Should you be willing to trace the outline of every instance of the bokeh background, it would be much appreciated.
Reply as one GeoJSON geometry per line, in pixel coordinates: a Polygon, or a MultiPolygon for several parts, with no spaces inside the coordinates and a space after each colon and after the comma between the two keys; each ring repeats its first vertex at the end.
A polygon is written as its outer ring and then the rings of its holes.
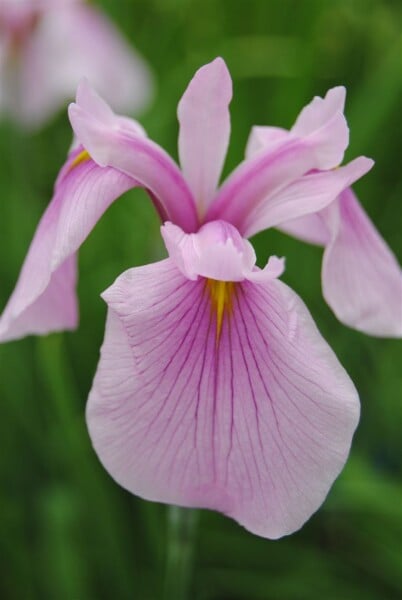
{"type": "MultiPolygon", "coordinates": [[[[24,340],[0,346],[0,598],[7,599],[110,600],[161,598],[166,556],[166,506],[144,502],[119,488],[101,467],[90,445],[84,422],[85,401],[96,366],[104,327],[105,307],[99,295],[124,269],[163,257],[156,216],[143,191],[131,191],[113,205],[81,250],[79,290],[82,322],[77,332],[24,340]]],[[[233,133],[225,174],[242,159],[248,132],[254,123],[289,127],[303,104],[335,84],[346,84],[348,91],[346,112],[352,133],[347,159],[363,153],[376,159],[375,169],[355,186],[362,203],[396,254],[401,258],[402,137],[401,132],[402,75],[402,3],[398,0],[131,0],[96,0],[149,61],[156,75],[157,98],[141,120],[151,136],[177,157],[176,104],[195,69],[220,54],[226,59],[235,83],[231,113],[233,133]]],[[[402,597],[402,421],[401,347],[397,341],[370,338],[338,324],[321,298],[319,273],[322,252],[271,230],[253,240],[261,263],[272,253],[288,257],[284,279],[304,298],[321,330],[356,383],[361,396],[362,414],[349,462],[320,510],[298,533],[278,541],[260,540],[223,516],[207,511],[200,512],[190,596],[196,600],[345,600],[363,597],[367,600],[394,600],[402,597]]],[[[53,182],[72,139],[65,110],[42,131],[28,136],[7,122],[0,123],[0,305],[2,309],[12,289],[39,217],[51,198],[53,182]]]]}

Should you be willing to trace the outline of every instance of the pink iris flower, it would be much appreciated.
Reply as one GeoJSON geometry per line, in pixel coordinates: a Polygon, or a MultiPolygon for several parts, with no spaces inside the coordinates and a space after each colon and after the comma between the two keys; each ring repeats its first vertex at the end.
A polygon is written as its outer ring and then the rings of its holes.
{"type": "Polygon", "coordinates": [[[29,128],[39,127],[73,97],[79,81],[87,76],[115,108],[122,111],[138,111],[149,101],[152,90],[150,71],[142,58],[128,44],[109,20],[96,8],[79,0],[0,0],[0,113],[9,116],[22,125],[29,128]]]}
{"type": "Polygon", "coordinates": [[[0,320],[1,341],[77,326],[76,251],[109,205],[126,190],[137,185],[147,190],[160,216],[168,259],[126,271],[102,295],[109,309],[100,360],[87,406],[87,422],[93,445],[103,465],[119,484],[143,498],[190,507],[207,507],[227,514],[258,535],[275,539],[295,531],[317,510],[346,461],[359,416],[359,399],[353,383],[319,332],[301,298],[280,280],[285,261],[272,255],[264,269],[256,267],[256,256],[248,237],[267,227],[291,228],[296,234],[325,244],[324,285],[325,297],[346,322],[369,332],[397,335],[400,330],[399,315],[392,295],[401,294],[401,274],[398,265],[348,188],[373,166],[365,156],[339,167],[348,143],[348,130],[343,113],[344,88],[334,88],[323,98],[316,98],[302,111],[290,132],[273,129],[253,130],[246,160],[217,188],[230,134],[229,104],[232,96],[232,82],[224,61],[219,58],[198,70],[179,103],[179,152],[182,171],[160,146],[149,140],[139,123],[116,115],[85,81],[79,86],[76,102],[69,107],[70,120],[80,145],[70,153],[56,183],[54,196],[38,227],[15,290],[0,320]]]}

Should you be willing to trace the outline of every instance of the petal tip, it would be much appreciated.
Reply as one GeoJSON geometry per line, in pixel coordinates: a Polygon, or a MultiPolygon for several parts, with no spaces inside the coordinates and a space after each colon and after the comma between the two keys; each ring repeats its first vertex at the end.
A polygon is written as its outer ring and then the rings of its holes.
{"type": "Polygon", "coordinates": [[[219,56],[212,61],[200,67],[196,72],[189,86],[189,89],[197,82],[214,86],[212,87],[219,86],[219,91],[225,90],[226,102],[230,102],[232,95],[232,79],[228,68],[223,58],[219,56]]]}
{"type": "Polygon", "coordinates": [[[205,64],[201,69],[209,69],[213,68],[229,74],[229,71],[227,65],[225,61],[222,56],[218,56],[210,62],[205,64]]]}
{"type": "Polygon", "coordinates": [[[345,86],[339,85],[329,89],[325,97],[325,99],[331,100],[335,103],[337,110],[343,112],[345,104],[347,91],[345,86]]]}

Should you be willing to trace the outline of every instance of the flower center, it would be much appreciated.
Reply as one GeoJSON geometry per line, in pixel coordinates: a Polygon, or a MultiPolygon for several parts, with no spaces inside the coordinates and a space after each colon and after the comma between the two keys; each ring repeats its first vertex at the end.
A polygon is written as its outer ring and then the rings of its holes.
{"type": "Polygon", "coordinates": [[[230,315],[232,311],[232,298],[235,291],[235,282],[222,281],[206,278],[206,289],[209,295],[211,302],[211,309],[216,313],[216,342],[219,342],[224,317],[230,315]]]}

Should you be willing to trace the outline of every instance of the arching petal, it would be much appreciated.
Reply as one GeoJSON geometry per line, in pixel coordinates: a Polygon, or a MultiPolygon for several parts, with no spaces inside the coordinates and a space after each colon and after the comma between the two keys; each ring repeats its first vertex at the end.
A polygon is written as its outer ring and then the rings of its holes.
{"type": "Polygon", "coordinates": [[[224,220],[235,226],[243,236],[245,230],[245,222],[250,211],[255,211],[269,197],[274,195],[294,181],[315,167],[315,152],[313,147],[306,142],[295,139],[289,139],[277,149],[270,148],[257,154],[252,158],[240,164],[223,184],[208,211],[206,221],[224,220]]]}
{"type": "Polygon", "coordinates": [[[258,535],[275,538],[288,534],[299,528],[320,505],[346,460],[359,412],[358,398],[352,383],[332,352],[317,330],[305,306],[289,288],[276,280],[261,284],[242,282],[228,289],[227,306],[219,332],[211,284],[205,279],[190,281],[179,272],[170,258],[160,263],[126,271],[104,295],[110,309],[101,356],[87,408],[87,422],[94,447],[103,464],[116,481],[133,493],[148,499],[187,506],[206,507],[224,512],[258,535]]]}
{"type": "Polygon", "coordinates": [[[337,166],[342,160],[349,141],[349,132],[343,112],[345,103],[346,91],[342,85],[329,90],[324,98],[315,96],[312,101],[302,109],[291,129],[287,130],[282,128],[266,126],[256,126],[252,127],[246,147],[246,158],[250,158],[255,154],[263,149],[270,149],[277,148],[282,144],[293,137],[314,139],[314,142],[319,150],[319,164],[317,168],[325,170],[337,166]]]}
{"type": "Polygon", "coordinates": [[[301,140],[290,137],[286,141],[257,153],[238,167],[223,185],[207,215],[207,220],[221,219],[230,222],[245,236],[250,236],[266,228],[278,225],[289,220],[319,211],[333,201],[343,189],[359,178],[372,167],[373,161],[362,156],[343,167],[326,171],[315,171],[317,165],[315,157],[316,150],[309,140],[301,140]]]}
{"type": "MultiPolygon", "coordinates": [[[[330,170],[339,165],[343,158],[344,152],[348,144],[349,132],[343,112],[344,88],[334,88],[328,92],[324,99],[316,97],[300,114],[290,133],[276,128],[253,128],[247,149],[247,159],[237,168],[223,185],[207,214],[207,220],[223,219],[237,227],[242,235],[250,235],[250,230],[257,231],[256,226],[249,225],[250,215],[265,213],[264,220],[270,223],[278,220],[276,213],[277,207],[272,207],[274,213],[271,218],[271,200],[279,195],[286,188],[310,172],[316,170],[330,170]]],[[[287,219],[292,219],[318,210],[324,206],[322,194],[313,201],[306,201],[309,195],[302,194],[303,200],[286,207],[287,219]]],[[[328,194],[325,199],[329,203],[336,197],[328,194]]]]}
{"type": "Polygon", "coordinates": [[[291,133],[296,136],[301,138],[310,136],[314,136],[317,142],[320,140],[320,169],[330,169],[342,162],[344,153],[349,144],[349,130],[343,113],[345,104],[346,90],[342,85],[329,90],[324,98],[316,96],[307,106],[303,108],[291,129],[291,133]]]}
{"type": "Polygon", "coordinates": [[[396,337],[402,336],[402,272],[394,255],[379,234],[351,190],[346,190],[328,211],[325,218],[327,226],[331,233],[331,239],[325,250],[322,273],[323,293],[326,300],[340,321],[356,329],[372,335],[396,337]]]}
{"type": "Polygon", "coordinates": [[[184,175],[193,193],[199,214],[203,215],[215,193],[225,158],[230,136],[230,121],[229,106],[232,96],[232,82],[226,64],[220,57],[200,68],[195,74],[178,105],[178,116],[180,124],[179,139],[179,151],[180,161],[184,175]]]}
{"type": "Polygon", "coordinates": [[[372,160],[365,157],[359,157],[345,166],[335,169],[331,168],[341,161],[349,139],[348,128],[343,114],[346,90],[340,86],[329,90],[324,98],[316,97],[302,110],[290,131],[279,128],[258,126],[252,128],[246,148],[246,158],[252,160],[267,154],[280,154],[294,139],[314,141],[319,156],[316,169],[288,181],[277,190],[268,187],[265,198],[261,198],[256,202],[249,204],[250,210],[242,216],[242,235],[250,236],[264,229],[275,226],[300,238],[315,243],[321,243],[328,237],[325,228],[315,214],[330,204],[339,194],[367,172],[374,164],[372,160]]]}
{"type": "Polygon", "coordinates": [[[374,164],[372,160],[365,157],[359,157],[346,165],[329,171],[318,171],[307,174],[293,182],[275,194],[269,195],[257,206],[247,214],[243,221],[244,235],[250,237],[260,231],[283,224],[290,220],[306,215],[310,215],[323,209],[336,199],[339,194],[369,171],[374,164]]]}
{"type": "Polygon", "coordinates": [[[105,102],[92,90],[85,91],[90,85],[84,80],[80,85],[77,94],[77,102],[70,105],[69,110],[70,121],[78,139],[86,149],[95,162],[101,166],[111,166],[134,178],[156,198],[162,207],[166,218],[183,228],[187,232],[195,231],[199,226],[193,197],[178,167],[166,152],[158,145],[141,135],[131,126],[126,126],[126,120],[116,115],[112,119],[109,112],[105,112],[105,102]],[[90,98],[90,104],[82,102],[81,97],[90,98]]]}
{"type": "Polygon", "coordinates": [[[80,147],[72,153],[63,168],[56,184],[54,195],[38,226],[21,271],[18,282],[0,319],[0,342],[19,338],[29,334],[42,334],[64,329],[72,329],[77,325],[78,315],[75,287],[76,279],[76,264],[75,253],[102,215],[112,202],[127,190],[135,186],[136,182],[122,173],[110,168],[99,168],[80,147]]]}

